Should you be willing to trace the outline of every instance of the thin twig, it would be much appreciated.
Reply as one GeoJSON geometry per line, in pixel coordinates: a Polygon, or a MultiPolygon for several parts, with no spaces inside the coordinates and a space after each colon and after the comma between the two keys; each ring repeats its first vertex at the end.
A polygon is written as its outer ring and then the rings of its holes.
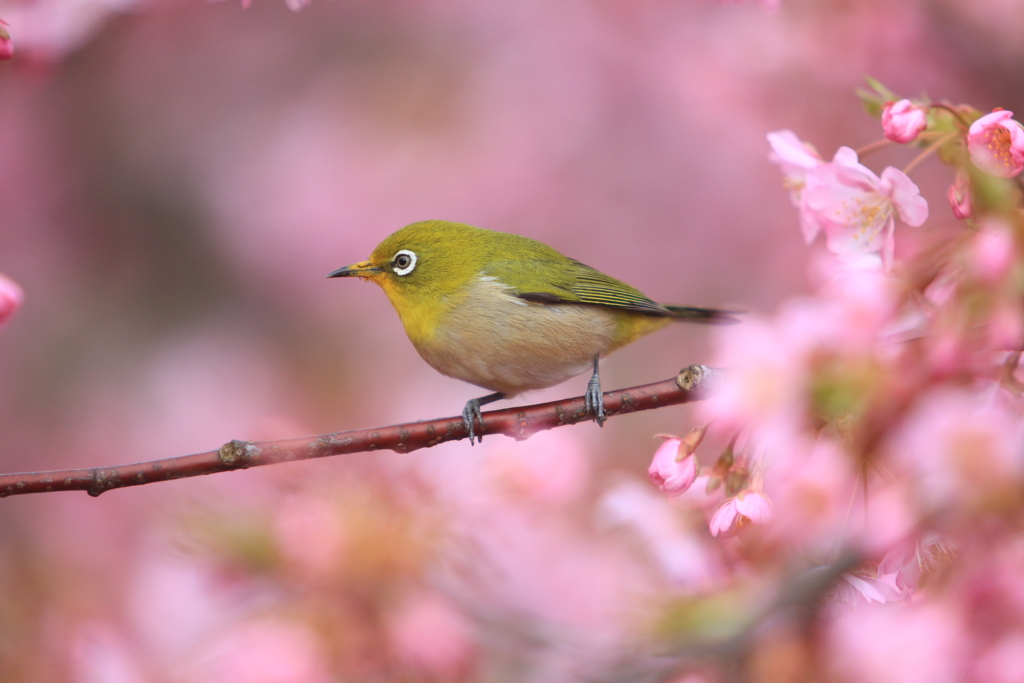
{"type": "Polygon", "coordinates": [[[874,152],[891,146],[896,144],[887,139],[880,139],[856,150],[858,159],[862,159],[870,154],[874,152]]]}
{"type": "Polygon", "coordinates": [[[956,137],[960,134],[954,132],[940,138],[931,144],[908,164],[903,168],[903,173],[908,175],[917,165],[940,147],[956,137]]]}
{"type": "Polygon", "coordinates": [[[954,107],[948,104],[942,103],[931,103],[930,108],[942,109],[953,115],[965,130],[969,128],[970,124],[964,117],[962,113],[954,107]]]}
{"type": "MultiPolygon", "coordinates": [[[[213,451],[119,466],[44,472],[0,474],[0,497],[56,491],[83,490],[94,496],[113,489],[285,462],[384,449],[404,453],[466,438],[468,434],[461,416],[391,426],[276,441],[255,442],[234,440],[213,451]]],[[[656,383],[605,393],[604,401],[607,417],[701,400],[709,378],[717,372],[702,365],[691,365],[674,378],[656,383]]],[[[539,431],[591,420],[592,416],[584,409],[584,399],[580,397],[552,402],[483,413],[483,428],[477,434],[503,434],[522,441],[539,431]]]]}

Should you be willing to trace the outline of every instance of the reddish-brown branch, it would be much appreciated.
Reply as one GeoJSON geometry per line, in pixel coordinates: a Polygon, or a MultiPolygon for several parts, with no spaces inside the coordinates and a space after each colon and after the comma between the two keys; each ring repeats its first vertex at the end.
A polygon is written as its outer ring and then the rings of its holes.
{"type": "MultiPolygon", "coordinates": [[[[190,477],[277,463],[384,449],[404,453],[466,438],[467,432],[463,420],[459,417],[276,441],[256,442],[231,441],[215,451],[118,466],[57,471],[0,475],[0,497],[55,491],[84,490],[94,497],[112,489],[190,477]]],[[[603,398],[608,417],[698,400],[713,370],[702,365],[691,365],[674,378],[660,382],[606,393],[603,398]]],[[[547,403],[483,413],[484,426],[478,434],[503,434],[522,441],[537,432],[593,419],[584,409],[584,399],[580,397],[547,403]]]]}

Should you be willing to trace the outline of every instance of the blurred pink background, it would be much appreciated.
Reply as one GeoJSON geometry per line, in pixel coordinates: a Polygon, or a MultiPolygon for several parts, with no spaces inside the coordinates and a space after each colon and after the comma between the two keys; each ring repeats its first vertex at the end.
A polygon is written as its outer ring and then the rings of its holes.
{"type": "MultiPolygon", "coordinates": [[[[333,268],[364,259],[382,238],[409,222],[438,217],[533,236],[666,302],[771,312],[783,299],[808,291],[808,257],[777,168],[767,162],[766,132],[789,127],[829,157],[838,145],[861,146],[881,138],[879,123],[864,114],[853,92],[869,74],[900,94],[1024,110],[1024,6],[1010,0],[785,0],[774,14],[751,1],[316,0],[296,13],[277,0],[258,0],[246,11],[233,1],[0,0],[17,55],[0,66],[0,270],[25,288],[25,304],[0,332],[0,470],[17,471],[109,465],[210,450],[228,440],[281,438],[453,415],[480,389],[438,375],[418,358],[381,290],[355,282],[324,279],[333,268]]],[[[400,680],[405,666],[442,679],[575,680],[557,646],[544,659],[515,640],[509,613],[544,616],[589,648],[621,638],[635,595],[703,577],[704,569],[634,549],[637,538],[611,534],[602,520],[611,508],[619,526],[643,497],[654,432],[683,433],[692,425],[691,408],[676,407],[563,430],[520,443],[493,436],[475,450],[460,442],[410,454],[371,453],[110,492],[95,500],[83,494],[49,494],[0,500],[0,668],[19,681],[257,681],[400,680]],[[346,608],[335,614],[297,588],[326,583],[346,608]],[[371,645],[334,646],[354,632],[392,649],[377,663],[371,645]],[[446,634],[435,662],[414,647],[427,634],[446,634]],[[265,666],[232,653],[266,637],[265,666]],[[265,544],[266,567],[245,553],[238,534],[265,544]],[[376,558],[377,545],[403,549],[411,558],[376,558]],[[512,662],[525,662],[530,676],[503,675],[512,662]],[[395,523],[366,518],[367,505],[395,523]],[[494,645],[495,629],[515,643],[494,645]]],[[[709,357],[709,330],[675,325],[616,354],[602,364],[606,389],[660,380],[709,357]]],[[[933,164],[914,176],[930,203],[944,202],[947,171],[933,164]]],[[[582,394],[586,377],[516,401],[532,402],[582,394]]],[[[903,149],[868,159],[873,168],[910,161],[903,149]]]]}

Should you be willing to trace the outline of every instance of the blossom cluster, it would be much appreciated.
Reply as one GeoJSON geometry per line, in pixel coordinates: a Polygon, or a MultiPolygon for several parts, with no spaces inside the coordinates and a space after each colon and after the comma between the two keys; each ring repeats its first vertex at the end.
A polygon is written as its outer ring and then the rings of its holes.
{"type": "MultiPolygon", "coordinates": [[[[721,582],[730,591],[776,572],[778,592],[798,575],[805,584],[819,571],[836,572],[810,604],[816,629],[802,632],[797,625],[777,636],[794,648],[785,665],[805,675],[822,668],[840,680],[902,681],[1017,680],[1021,672],[1024,620],[1017,609],[1024,554],[1024,387],[1017,372],[1024,342],[1024,193],[1018,177],[1024,167],[1024,127],[1002,108],[984,115],[968,106],[897,99],[878,85],[864,100],[880,115],[884,139],[858,152],[842,146],[829,162],[790,130],[769,133],[770,159],[780,167],[807,243],[824,232],[828,251],[817,256],[818,293],[788,302],[772,317],[756,317],[719,335],[715,365],[727,369],[699,413],[704,423],[684,439],[670,439],[657,451],[648,474],[683,514],[697,514],[720,545],[707,547],[728,570],[721,582]],[[950,168],[949,213],[936,218],[908,174],[931,154],[950,168]],[[890,144],[917,145],[924,150],[901,171],[890,166],[877,175],[860,159],[890,144]],[[905,233],[906,246],[896,248],[896,217],[916,230],[905,233]],[[705,434],[727,444],[717,456],[705,434]]],[[[777,657],[778,643],[770,639],[749,657],[777,657]]]]}

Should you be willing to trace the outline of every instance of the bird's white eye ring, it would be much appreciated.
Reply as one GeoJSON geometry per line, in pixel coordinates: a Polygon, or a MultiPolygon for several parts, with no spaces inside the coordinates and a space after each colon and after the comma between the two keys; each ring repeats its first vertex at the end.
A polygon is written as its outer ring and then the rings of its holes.
{"type": "Polygon", "coordinates": [[[412,251],[404,249],[399,251],[393,256],[392,263],[393,270],[396,275],[403,276],[407,275],[415,269],[417,262],[417,255],[412,251]]]}

